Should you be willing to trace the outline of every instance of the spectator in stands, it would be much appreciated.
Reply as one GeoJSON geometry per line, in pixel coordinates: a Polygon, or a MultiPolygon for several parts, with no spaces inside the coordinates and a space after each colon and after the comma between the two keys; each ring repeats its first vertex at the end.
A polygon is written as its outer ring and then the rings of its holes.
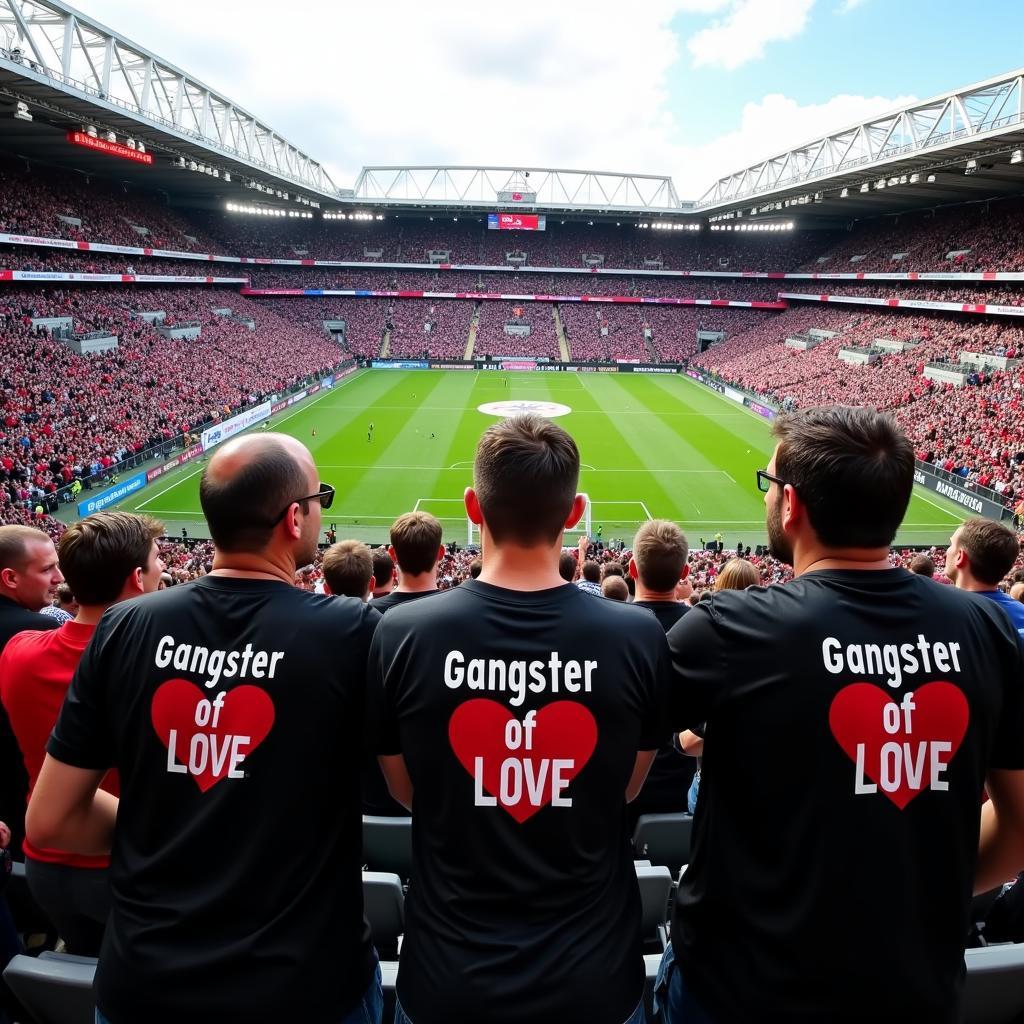
{"type": "MultiPolygon", "coordinates": [[[[2,525],[0,529],[0,653],[14,635],[25,630],[56,630],[60,625],[55,619],[38,613],[51,602],[57,587],[63,580],[53,542],[47,534],[33,527],[22,525],[2,525]]],[[[8,823],[12,834],[10,848],[13,855],[21,860],[28,781],[21,752],[5,712],[0,710],[0,810],[0,819],[8,823]]]]}
{"type": "MultiPolygon", "coordinates": [[[[635,582],[635,605],[653,613],[666,633],[688,610],[688,606],[676,598],[676,587],[689,576],[689,548],[686,536],[674,522],[659,520],[650,520],[642,525],[634,538],[628,572],[635,582]]],[[[639,815],[652,813],[678,813],[686,810],[686,795],[694,774],[694,762],[683,755],[668,741],[660,747],[640,794],[628,807],[629,825],[634,826],[639,815]]]]}
{"type": "Polygon", "coordinates": [[[469,568],[469,577],[473,579],[478,579],[482,571],[483,563],[481,558],[478,556],[472,559],[469,568]]]}
{"type": "Polygon", "coordinates": [[[597,596],[601,595],[600,585],[601,577],[601,568],[599,564],[591,559],[587,559],[583,561],[581,572],[582,578],[575,584],[578,588],[586,592],[597,596]]]}
{"type": "Polygon", "coordinates": [[[372,549],[373,573],[373,585],[371,599],[375,602],[387,596],[393,591],[396,573],[394,560],[391,556],[387,547],[381,546],[372,549]]]}
{"type": "Polygon", "coordinates": [[[333,490],[319,482],[313,459],[303,444],[283,434],[263,433],[235,438],[219,446],[204,471],[199,495],[215,548],[213,572],[187,587],[175,587],[110,608],[97,628],[61,711],[29,809],[28,834],[33,845],[95,855],[110,851],[113,903],[97,976],[97,1021],[170,1023],[190,1019],[275,1023],[285,1019],[380,1022],[380,977],[362,910],[359,775],[366,657],[378,614],[365,605],[305,593],[292,586],[297,567],[311,563],[333,490]],[[96,789],[110,767],[120,769],[122,791],[114,830],[114,802],[96,789]],[[289,847],[286,868],[277,856],[283,836],[302,836],[289,847]]]}
{"type": "Polygon", "coordinates": [[[442,542],[442,526],[435,517],[423,511],[414,511],[401,515],[391,526],[389,554],[398,568],[398,586],[390,593],[374,601],[374,607],[382,613],[399,605],[438,594],[438,563],[447,555],[442,542]]]}
{"type": "Polygon", "coordinates": [[[409,903],[397,988],[396,1020],[430,1024],[466,1019],[482,1024],[528,1021],[593,1020],[640,1022],[644,1017],[639,906],[632,859],[625,831],[625,802],[638,792],[663,734],[658,706],[663,691],[664,633],[649,612],[612,601],[596,601],[563,580],[557,571],[563,533],[584,515],[586,497],[576,493],[580,457],[574,441],[555,423],[533,415],[499,422],[484,433],[476,452],[473,487],[465,495],[469,518],[480,526],[485,562],[480,579],[385,615],[373,640],[369,696],[371,727],[393,795],[417,811],[412,875],[419,880],[416,900],[409,903]],[[522,784],[508,785],[509,765],[516,765],[522,784]],[[527,877],[530,899],[523,899],[523,879],[527,877]]]}
{"type": "Polygon", "coordinates": [[[629,588],[623,576],[615,574],[608,574],[603,580],[601,586],[601,592],[603,597],[616,601],[627,602],[629,599],[629,588]]]}
{"type": "Polygon", "coordinates": [[[369,549],[366,544],[355,540],[345,540],[331,545],[323,555],[322,567],[324,580],[324,590],[328,595],[355,597],[364,602],[369,599],[373,582],[373,560],[369,549]]]}
{"type": "Polygon", "coordinates": [[[914,556],[911,560],[908,569],[911,573],[925,577],[930,579],[934,577],[936,570],[934,560],[928,555],[923,553],[914,556]]]}
{"type": "Polygon", "coordinates": [[[79,605],[71,589],[65,581],[58,586],[55,599],[52,604],[48,605],[41,610],[41,614],[53,617],[60,624],[74,619],[78,615],[79,605]]]}
{"type": "Polygon", "coordinates": [[[767,1007],[774,1018],[850,1022],[868,1019],[957,1021],[970,890],[985,891],[1024,867],[1024,696],[1019,692],[1024,656],[1010,622],[990,604],[890,567],[889,546],[909,504],[914,478],[914,449],[890,418],[873,410],[836,407],[795,413],[775,420],[777,446],[766,471],[760,473],[771,551],[793,565],[797,580],[785,586],[718,592],[687,614],[668,634],[676,675],[673,716],[679,730],[707,721],[709,770],[697,809],[691,858],[676,898],[671,948],[665,955],[656,988],[668,1021],[761,1019],[767,1007]],[[814,768],[814,782],[786,788],[784,815],[779,813],[778,751],[795,751],[814,768]],[[902,751],[924,745],[927,762],[919,775],[908,764],[895,771],[883,750],[892,735],[902,751]],[[978,842],[979,796],[986,785],[992,801],[978,842]],[[898,956],[865,956],[887,934],[898,956]]]}
{"type": "Polygon", "coordinates": [[[1012,599],[1019,602],[1024,602],[1024,583],[1019,582],[1011,585],[1009,593],[1012,599]]]}
{"type": "Polygon", "coordinates": [[[990,519],[975,517],[967,520],[953,533],[946,555],[945,571],[948,578],[960,589],[984,596],[1002,607],[1024,640],[1024,605],[999,588],[999,584],[1010,571],[1021,552],[1021,545],[1016,535],[1005,526],[990,519]]]}
{"type": "MultiPolygon", "coordinates": [[[[156,590],[163,568],[156,539],[165,531],[162,523],[127,512],[99,512],[71,526],[62,536],[58,553],[64,577],[81,597],[76,618],[55,629],[21,632],[11,639],[0,656],[0,696],[23,756],[31,793],[44,760],[46,745],[79,661],[104,611],[111,605],[156,590]]],[[[106,856],[81,856],[58,849],[35,848],[27,839],[24,844],[28,882],[35,900],[52,921],[70,953],[97,957],[110,904],[106,856]]],[[[101,787],[116,797],[120,788],[113,772],[101,787]]]]}

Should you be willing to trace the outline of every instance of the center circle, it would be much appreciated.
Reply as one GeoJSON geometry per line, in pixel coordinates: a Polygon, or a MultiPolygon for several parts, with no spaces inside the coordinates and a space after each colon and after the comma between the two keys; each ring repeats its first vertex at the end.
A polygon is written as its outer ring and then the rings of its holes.
{"type": "Polygon", "coordinates": [[[478,411],[485,414],[504,418],[530,414],[535,414],[547,418],[557,418],[568,414],[572,411],[570,407],[559,403],[540,401],[521,400],[509,401],[488,402],[478,406],[478,411]]]}

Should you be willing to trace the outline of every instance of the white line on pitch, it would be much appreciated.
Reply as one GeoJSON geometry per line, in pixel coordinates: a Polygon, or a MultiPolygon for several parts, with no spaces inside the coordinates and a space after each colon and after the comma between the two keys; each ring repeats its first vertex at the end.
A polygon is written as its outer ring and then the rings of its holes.
{"type": "Polygon", "coordinates": [[[179,478],[166,487],[154,494],[149,498],[134,507],[140,510],[164,494],[190,479],[204,470],[206,466],[201,466],[184,476],[179,478]]]}

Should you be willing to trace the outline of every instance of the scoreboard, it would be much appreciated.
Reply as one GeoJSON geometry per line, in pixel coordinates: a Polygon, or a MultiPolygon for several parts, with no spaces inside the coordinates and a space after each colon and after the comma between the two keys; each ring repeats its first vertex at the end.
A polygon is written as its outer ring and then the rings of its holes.
{"type": "Polygon", "coordinates": [[[544,215],[513,213],[488,213],[488,228],[492,230],[508,230],[543,231],[546,227],[546,219],[544,215]]]}

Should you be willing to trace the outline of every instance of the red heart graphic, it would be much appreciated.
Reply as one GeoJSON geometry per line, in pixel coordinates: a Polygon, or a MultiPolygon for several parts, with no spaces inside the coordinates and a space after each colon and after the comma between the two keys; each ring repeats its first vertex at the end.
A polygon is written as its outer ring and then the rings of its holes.
{"type": "MultiPolygon", "coordinates": [[[[476,759],[482,759],[482,790],[498,800],[498,804],[521,824],[551,802],[555,759],[571,762],[558,770],[562,779],[572,780],[589,760],[597,744],[597,727],[593,715],[585,706],[571,701],[553,702],[538,711],[530,735],[530,747],[508,748],[506,733],[510,722],[518,721],[509,709],[491,699],[478,698],[459,705],[449,721],[449,740],[454,753],[467,772],[476,779],[476,759]],[[521,783],[519,797],[515,802],[508,799],[510,792],[502,796],[502,764],[511,760],[519,763],[511,773],[521,783]]],[[[524,738],[527,730],[520,722],[519,737],[524,738]]]]}
{"type": "Polygon", "coordinates": [[[192,776],[201,792],[206,792],[239,764],[237,758],[246,756],[259,746],[272,728],[275,716],[274,704],[268,694],[258,686],[243,684],[225,693],[222,708],[205,708],[206,725],[197,724],[197,713],[201,702],[211,703],[211,698],[190,681],[177,678],[164,682],[154,694],[151,706],[151,720],[158,736],[169,752],[168,769],[174,764],[192,776]],[[211,720],[216,713],[216,726],[211,720]]]}
{"type": "Polygon", "coordinates": [[[913,692],[909,732],[904,711],[889,693],[870,683],[857,683],[847,686],[836,695],[830,707],[829,724],[835,738],[845,752],[898,808],[904,809],[911,800],[930,786],[932,743],[947,743],[949,751],[942,751],[941,762],[947,765],[956,753],[965,735],[969,720],[968,702],[961,690],[948,681],[928,683],[913,692]],[[885,729],[886,706],[891,704],[896,711],[889,711],[890,719],[896,727],[891,733],[885,729]],[[887,769],[883,768],[883,746],[890,743],[898,746],[899,752],[890,747],[886,759],[887,769]],[[863,749],[858,759],[858,747],[863,749]]]}

